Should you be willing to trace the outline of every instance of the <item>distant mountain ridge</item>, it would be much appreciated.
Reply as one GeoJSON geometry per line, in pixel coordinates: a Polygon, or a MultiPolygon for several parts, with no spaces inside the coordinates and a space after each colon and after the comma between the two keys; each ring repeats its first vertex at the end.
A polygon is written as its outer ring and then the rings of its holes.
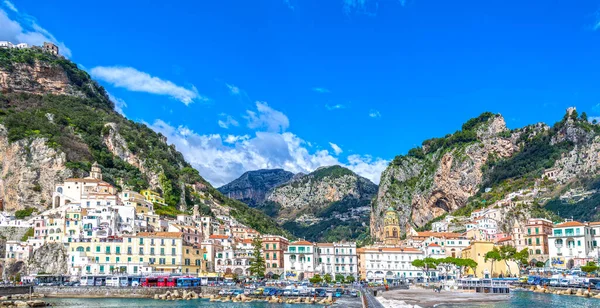
{"type": "Polygon", "coordinates": [[[294,177],[294,173],[280,169],[259,169],[261,170],[250,171],[246,172],[237,179],[225,185],[221,186],[218,190],[225,195],[243,202],[253,207],[264,202],[268,193],[272,191],[274,188],[290,181],[294,177]]]}
{"type": "Polygon", "coordinates": [[[369,180],[344,167],[338,165],[321,167],[308,174],[297,174],[285,173],[281,170],[259,170],[245,173],[240,178],[218,189],[223,193],[239,200],[244,201],[274,218],[285,228],[297,236],[315,241],[332,241],[365,237],[368,229],[369,204],[377,191],[377,186],[369,180]]]}

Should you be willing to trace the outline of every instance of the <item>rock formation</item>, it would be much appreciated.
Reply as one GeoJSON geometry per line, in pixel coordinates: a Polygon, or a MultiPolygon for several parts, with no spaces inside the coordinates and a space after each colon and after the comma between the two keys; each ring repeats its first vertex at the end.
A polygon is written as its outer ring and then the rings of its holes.
{"type": "Polygon", "coordinates": [[[291,180],[294,174],[288,171],[281,169],[261,169],[263,170],[250,171],[246,172],[237,179],[219,188],[219,191],[231,198],[239,200],[251,206],[255,206],[264,202],[267,194],[271,192],[274,188],[286,183],[291,180]]]}

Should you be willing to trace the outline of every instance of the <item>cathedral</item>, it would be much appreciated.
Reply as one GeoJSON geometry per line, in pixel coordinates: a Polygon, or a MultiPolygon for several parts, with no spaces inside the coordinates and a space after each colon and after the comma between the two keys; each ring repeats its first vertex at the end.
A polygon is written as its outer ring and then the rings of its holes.
{"type": "Polygon", "coordinates": [[[395,209],[389,207],[385,213],[384,220],[384,245],[399,245],[400,241],[400,228],[398,215],[395,209]]]}

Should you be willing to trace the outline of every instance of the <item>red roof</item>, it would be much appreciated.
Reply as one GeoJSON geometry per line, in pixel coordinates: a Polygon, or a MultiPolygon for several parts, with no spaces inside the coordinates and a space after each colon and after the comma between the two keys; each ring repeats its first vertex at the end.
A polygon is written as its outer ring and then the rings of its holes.
{"type": "Polygon", "coordinates": [[[210,235],[209,238],[210,239],[228,239],[229,237],[225,235],[221,235],[213,234],[214,235],[210,235]]]}
{"type": "Polygon", "coordinates": [[[299,241],[291,243],[291,245],[312,245],[314,244],[308,241],[302,240],[300,241],[299,241]]]}
{"type": "Polygon", "coordinates": [[[576,221],[568,221],[570,222],[566,222],[553,226],[556,228],[569,227],[584,226],[584,224],[580,222],[576,221]]]}
{"type": "Polygon", "coordinates": [[[429,247],[441,247],[441,246],[435,243],[432,243],[427,246],[429,247]]]}

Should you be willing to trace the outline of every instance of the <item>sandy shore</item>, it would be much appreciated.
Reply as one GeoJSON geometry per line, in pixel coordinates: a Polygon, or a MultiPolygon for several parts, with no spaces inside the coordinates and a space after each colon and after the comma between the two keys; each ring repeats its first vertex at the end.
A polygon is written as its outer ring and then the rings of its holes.
{"type": "Polygon", "coordinates": [[[505,301],[510,298],[510,294],[491,294],[475,293],[456,291],[444,291],[437,293],[432,290],[417,288],[412,288],[408,290],[395,290],[381,293],[381,296],[376,297],[379,299],[384,298],[380,302],[386,307],[414,307],[411,305],[415,305],[419,307],[433,307],[439,304],[481,303],[485,303],[505,301]]]}

